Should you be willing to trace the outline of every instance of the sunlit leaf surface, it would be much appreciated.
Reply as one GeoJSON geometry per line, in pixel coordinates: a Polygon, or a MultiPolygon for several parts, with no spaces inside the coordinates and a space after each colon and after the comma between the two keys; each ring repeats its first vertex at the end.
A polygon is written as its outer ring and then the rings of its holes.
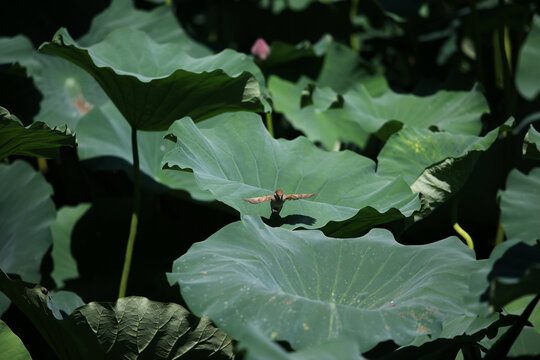
{"type": "MultiPolygon", "coordinates": [[[[172,272],[167,275],[171,284],[179,283],[183,297],[194,314],[208,316],[233,337],[241,337],[247,322],[251,323],[275,340],[286,340],[297,350],[334,338],[346,337],[357,341],[362,352],[368,350],[380,342],[391,339],[399,345],[409,344],[417,337],[431,334],[432,339],[440,335],[444,319],[462,316],[475,316],[466,310],[464,296],[469,290],[469,275],[483,265],[461,241],[454,237],[424,246],[403,246],[396,242],[388,230],[373,229],[365,237],[350,239],[329,238],[315,230],[295,231],[269,227],[256,217],[244,217],[243,221],[230,224],[203,242],[197,243],[184,255],[174,262],[172,272]]],[[[456,327],[454,336],[461,333],[466,329],[456,327]]]]}
{"type": "Polygon", "coordinates": [[[349,219],[366,207],[375,210],[369,223],[363,223],[366,229],[376,224],[394,220],[394,216],[383,214],[390,210],[401,212],[402,216],[409,216],[420,207],[418,200],[409,187],[401,178],[379,176],[375,172],[375,164],[372,160],[349,151],[339,152],[328,152],[320,150],[305,138],[300,137],[292,141],[272,138],[265,129],[258,115],[247,113],[225,114],[212,128],[199,128],[188,118],[175,122],[168,131],[177,139],[176,146],[164,156],[163,163],[169,166],[192,169],[199,187],[209,191],[217,199],[236,209],[242,214],[257,214],[268,218],[271,213],[269,203],[249,204],[242,199],[273,194],[279,188],[286,194],[318,194],[311,198],[285,202],[277,223],[289,227],[321,227],[330,221],[341,221],[349,219]]]}

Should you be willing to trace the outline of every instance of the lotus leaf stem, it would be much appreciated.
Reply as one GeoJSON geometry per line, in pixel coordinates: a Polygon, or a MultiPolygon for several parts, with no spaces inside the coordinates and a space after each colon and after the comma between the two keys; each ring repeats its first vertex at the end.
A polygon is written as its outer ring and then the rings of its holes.
{"type": "Polygon", "coordinates": [[[140,175],[139,160],[137,138],[137,130],[132,126],[132,142],[133,164],[133,179],[134,183],[133,196],[133,209],[130,228],[126,250],[124,263],[118,297],[120,298],[125,297],[129,275],[133,251],[136,236],[140,207],[140,175]]]}
{"type": "Polygon", "coordinates": [[[270,134],[273,138],[275,137],[274,134],[273,125],[272,114],[271,112],[267,112],[266,115],[266,122],[267,128],[270,134]]]}

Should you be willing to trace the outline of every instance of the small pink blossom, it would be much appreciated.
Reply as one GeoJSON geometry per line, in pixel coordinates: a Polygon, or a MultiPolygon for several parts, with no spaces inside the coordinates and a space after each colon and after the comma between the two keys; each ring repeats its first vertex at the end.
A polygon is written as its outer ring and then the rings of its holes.
{"type": "Polygon", "coordinates": [[[258,38],[253,45],[251,49],[251,53],[256,57],[261,60],[265,60],[270,54],[270,48],[264,39],[260,38],[258,38]]]}

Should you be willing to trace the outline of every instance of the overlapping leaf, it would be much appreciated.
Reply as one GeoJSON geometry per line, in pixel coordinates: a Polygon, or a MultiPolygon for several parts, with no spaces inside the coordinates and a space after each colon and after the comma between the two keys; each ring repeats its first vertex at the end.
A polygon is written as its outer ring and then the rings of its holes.
{"type": "Polygon", "coordinates": [[[12,301],[26,314],[60,359],[102,359],[119,358],[134,359],[138,358],[171,359],[181,357],[187,359],[213,358],[220,359],[228,359],[232,357],[232,346],[231,341],[224,332],[216,328],[208,318],[198,319],[178,304],[153,302],[143,297],[129,297],[120,299],[115,303],[103,303],[93,302],[77,309],[63,320],[58,320],[48,307],[47,291],[41,286],[9,279],[0,270],[0,290],[9,296],[12,301]]]}
{"type": "Polygon", "coordinates": [[[257,67],[246,55],[230,50],[226,50],[216,55],[199,58],[194,58],[182,51],[182,46],[174,43],[160,44],[155,42],[142,31],[121,28],[113,31],[101,42],[88,47],[79,46],[64,29],[60,29],[55,35],[52,42],[46,43],[39,47],[41,51],[60,56],[83,68],[93,76],[131,125],[140,130],[165,130],[175,120],[184,116],[190,116],[194,119],[199,120],[227,111],[249,110],[253,111],[262,110],[260,85],[265,82],[257,67]],[[132,89],[128,93],[123,89],[132,89]]]}
{"type": "Polygon", "coordinates": [[[500,192],[501,222],[507,237],[510,239],[523,241],[530,244],[534,244],[540,237],[540,221],[538,221],[538,214],[540,214],[540,168],[533,168],[528,175],[522,173],[516,169],[512,170],[508,176],[505,190],[500,192]]]}
{"type": "Polygon", "coordinates": [[[68,146],[72,147],[76,146],[76,140],[69,130],[52,129],[42,122],[37,122],[25,128],[22,123],[5,109],[0,106],[0,160],[12,155],[20,155],[50,158],[54,158],[59,156],[59,149],[63,146],[68,146]]]}
{"type": "Polygon", "coordinates": [[[540,16],[536,15],[533,18],[531,25],[531,29],[520,51],[518,59],[518,63],[516,71],[516,84],[517,88],[523,96],[529,100],[531,100],[535,98],[540,90],[540,85],[537,79],[540,78],[540,70],[537,65],[540,61],[540,16]]]}
{"type": "Polygon", "coordinates": [[[303,132],[313,141],[320,141],[327,149],[331,149],[336,141],[351,142],[363,149],[370,134],[375,134],[384,141],[404,125],[419,128],[435,128],[452,133],[467,135],[478,135],[481,130],[481,115],[490,111],[488,105],[482,94],[476,90],[465,92],[440,91],[433,95],[424,97],[399,94],[387,89],[381,96],[384,82],[382,76],[372,76],[343,94],[342,98],[328,89],[316,88],[307,104],[301,103],[309,80],[303,79],[296,84],[274,77],[269,79],[269,89],[272,94],[276,111],[283,113],[293,126],[303,132]]]}
{"type": "MultiPolygon", "coordinates": [[[[42,258],[52,242],[49,227],[54,220],[56,213],[54,204],[51,198],[52,188],[45,180],[41,174],[37,172],[27,163],[23,161],[16,161],[9,165],[0,163],[0,181],[2,188],[0,195],[0,267],[4,272],[16,274],[25,280],[36,282],[41,279],[40,268],[42,258]]],[[[0,314],[8,308],[9,301],[0,293],[0,314]]]]}
{"type": "Polygon", "coordinates": [[[340,152],[324,152],[302,137],[290,141],[281,139],[275,140],[268,133],[257,115],[248,113],[225,114],[212,128],[199,128],[188,118],[175,122],[168,131],[177,139],[175,148],[164,155],[163,164],[173,167],[192,169],[199,187],[209,190],[215,198],[238,210],[242,214],[255,214],[267,217],[271,214],[269,203],[249,204],[242,199],[273,194],[276,189],[282,189],[286,194],[303,193],[318,193],[314,198],[286,202],[281,213],[280,223],[292,228],[300,226],[318,228],[331,221],[341,221],[349,219],[364,209],[373,209],[371,223],[363,223],[365,228],[395,219],[383,213],[392,210],[403,216],[409,216],[419,208],[419,201],[402,178],[381,177],[375,173],[375,164],[372,160],[348,151],[340,152]]]}
{"type": "MultiPolygon", "coordinates": [[[[184,255],[174,262],[172,272],[167,275],[171,284],[179,283],[183,297],[193,313],[208,316],[232,336],[241,338],[246,323],[251,323],[273,339],[287,341],[297,350],[334,338],[345,337],[356,340],[362,353],[380,342],[391,339],[399,345],[409,344],[418,337],[438,338],[444,320],[464,316],[476,317],[465,309],[465,294],[469,293],[469,276],[484,264],[476,261],[473,252],[454,237],[424,246],[403,246],[397,243],[389,231],[375,228],[363,237],[352,239],[327,238],[321,232],[313,230],[297,231],[268,227],[259,218],[247,216],[242,221],[228,225],[206,240],[196,244],[184,255]]],[[[456,327],[454,337],[467,329],[456,327]]]]}
{"type": "MultiPolygon", "coordinates": [[[[85,160],[101,157],[114,157],[125,160],[128,164],[132,164],[133,158],[130,137],[125,135],[130,133],[129,125],[113,104],[109,101],[98,108],[94,109],[81,119],[77,128],[77,133],[80,139],[78,148],[79,158],[85,160]]],[[[155,181],[172,189],[186,190],[193,199],[204,201],[213,201],[213,197],[208,191],[204,191],[199,188],[192,173],[187,171],[162,170],[161,160],[166,151],[172,149],[174,144],[163,138],[166,132],[138,132],[138,139],[140,167],[141,172],[147,175],[155,181]]]]}

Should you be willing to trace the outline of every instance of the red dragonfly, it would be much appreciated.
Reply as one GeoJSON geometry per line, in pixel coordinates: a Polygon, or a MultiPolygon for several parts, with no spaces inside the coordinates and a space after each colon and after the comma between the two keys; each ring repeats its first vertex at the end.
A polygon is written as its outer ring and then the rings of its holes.
{"type": "Polygon", "coordinates": [[[243,200],[252,204],[257,204],[262,202],[271,201],[270,203],[272,212],[278,214],[281,210],[285,201],[288,200],[294,200],[313,197],[317,193],[307,194],[292,194],[284,195],[282,190],[276,190],[275,194],[261,197],[247,198],[243,199],[243,200]]]}

